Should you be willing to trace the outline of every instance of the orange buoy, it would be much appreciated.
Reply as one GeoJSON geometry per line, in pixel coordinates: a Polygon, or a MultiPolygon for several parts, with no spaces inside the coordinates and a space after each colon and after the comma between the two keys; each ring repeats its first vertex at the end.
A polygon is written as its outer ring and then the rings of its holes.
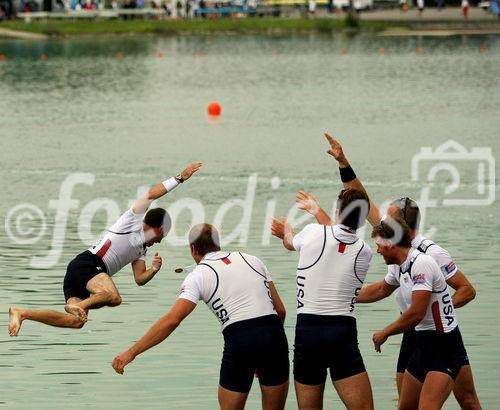
{"type": "Polygon", "coordinates": [[[423,51],[422,47],[416,47],[415,51],[416,51],[417,54],[421,54],[423,51]]]}
{"type": "Polygon", "coordinates": [[[217,102],[214,101],[209,104],[207,110],[209,115],[212,116],[219,116],[221,113],[221,105],[217,102]]]}
{"type": "Polygon", "coordinates": [[[40,56],[40,60],[45,61],[49,58],[48,57],[45,53],[42,53],[40,56]]]}
{"type": "Polygon", "coordinates": [[[488,52],[489,48],[488,46],[484,45],[480,47],[480,51],[481,53],[485,53],[488,52]]]}
{"type": "Polygon", "coordinates": [[[0,54],[0,61],[6,61],[7,59],[7,58],[4,54],[0,54]]]}
{"type": "Polygon", "coordinates": [[[347,48],[342,48],[341,50],[341,54],[347,54],[348,51],[347,48]]]}
{"type": "Polygon", "coordinates": [[[164,53],[160,52],[158,52],[157,55],[158,58],[163,58],[164,57],[164,53]]]}
{"type": "Polygon", "coordinates": [[[384,54],[385,52],[385,48],[381,47],[378,49],[378,51],[380,54],[384,54]]]}
{"type": "Polygon", "coordinates": [[[200,58],[204,56],[204,53],[201,51],[197,51],[195,54],[196,57],[200,58]]]}
{"type": "Polygon", "coordinates": [[[116,58],[117,59],[122,60],[124,57],[124,53],[122,52],[117,52],[115,56],[116,58]]]}

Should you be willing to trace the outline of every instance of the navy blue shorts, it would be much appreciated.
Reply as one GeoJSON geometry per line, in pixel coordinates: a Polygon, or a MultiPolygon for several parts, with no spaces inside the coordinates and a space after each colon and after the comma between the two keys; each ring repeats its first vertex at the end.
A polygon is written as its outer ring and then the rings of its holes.
{"type": "Polygon", "coordinates": [[[400,350],[397,363],[397,373],[404,373],[412,356],[415,352],[417,348],[417,340],[416,331],[413,329],[403,333],[403,337],[401,343],[400,350]]]}
{"type": "Polygon", "coordinates": [[[226,389],[231,391],[245,393],[249,392],[256,372],[258,376],[260,384],[264,386],[276,386],[287,382],[289,378],[289,367],[288,344],[283,325],[277,315],[269,315],[242,321],[230,325],[223,330],[224,340],[224,351],[220,371],[220,379],[219,384],[226,389]]]}
{"type": "Polygon", "coordinates": [[[309,314],[298,314],[297,319],[294,355],[294,377],[297,382],[307,385],[318,385],[326,383],[327,369],[329,369],[332,381],[340,380],[366,371],[358,345],[356,323],[355,318],[347,316],[325,316],[309,314]]]}
{"type": "Polygon", "coordinates": [[[447,333],[436,331],[416,331],[417,347],[410,359],[406,370],[422,383],[424,382],[428,372],[433,371],[441,372],[447,374],[454,380],[455,380],[462,366],[469,365],[469,362],[464,344],[458,327],[447,333]]]}
{"type": "Polygon", "coordinates": [[[66,302],[70,297],[76,297],[83,300],[89,297],[91,293],[87,290],[86,286],[89,280],[101,273],[106,272],[106,268],[102,259],[88,250],[76,256],[68,265],[64,281],[63,289],[66,302]]]}

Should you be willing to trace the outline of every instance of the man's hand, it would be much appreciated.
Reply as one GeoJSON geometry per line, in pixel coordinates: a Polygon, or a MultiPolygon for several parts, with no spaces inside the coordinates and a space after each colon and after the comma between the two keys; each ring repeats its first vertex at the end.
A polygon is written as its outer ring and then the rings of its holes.
{"type": "Polygon", "coordinates": [[[327,133],[324,134],[327,140],[330,145],[330,149],[326,152],[335,158],[338,162],[340,167],[344,168],[349,166],[349,163],[343,152],[343,150],[341,144],[335,139],[330,135],[327,133]]]}
{"type": "Polygon", "coordinates": [[[162,258],[158,252],[156,252],[152,260],[152,267],[155,272],[157,272],[161,269],[162,263],[162,258]]]}
{"type": "Polygon", "coordinates": [[[134,360],[135,357],[130,353],[127,351],[120,354],[114,358],[112,362],[112,366],[117,373],[119,374],[123,374],[124,372],[124,367],[134,360]]]}
{"type": "Polygon", "coordinates": [[[373,340],[375,351],[379,352],[380,354],[382,344],[383,344],[387,341],[388,337],[385,333],[384,331],[380,331],[373,334],[373,336],[372,340],[373,340]]]}
{"type": "Polygon", "coordinates": [[[283,239],[285,234],[285,224],[287,223],[286,218],[282,217],[280,218],[273,218],[271,228],[272,235],[273,235],[281,239],[283,239]]]}
{"type": "Polygon", "coordinates": [[[304,210],[312,215],[316,215],[320,209],[318,202],[314,196],[308,192],[304,191],[299,191],[296,196],[295,200],[298,208],[304,210]]]}
{"type": "Polygon", "coordinates": [[[190,164],[181,172],[181,175],[184,181],[186,181],[188,179],[203,166],[203,163],[199,162],[194,163],[190,164]]]}

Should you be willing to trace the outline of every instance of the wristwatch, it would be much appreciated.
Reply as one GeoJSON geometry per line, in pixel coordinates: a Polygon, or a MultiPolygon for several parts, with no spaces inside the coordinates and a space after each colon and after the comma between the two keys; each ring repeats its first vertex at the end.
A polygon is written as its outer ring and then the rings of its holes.
{"type": "Polygon", "coordinates": [[[184,182],[184,178],[183,178],[181,173],[180,173],[174,177],[179,183],[183,183],[184,182]]]}

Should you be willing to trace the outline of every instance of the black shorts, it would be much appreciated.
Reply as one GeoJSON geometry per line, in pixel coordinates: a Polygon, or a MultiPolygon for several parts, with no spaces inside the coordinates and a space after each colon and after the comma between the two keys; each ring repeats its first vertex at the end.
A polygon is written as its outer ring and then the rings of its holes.
{"type": "Polygon", "coordinates": [[[64,281],[63,289],[66,302],[70,297],[76,297],[82,299],[82,300],[88,298],[90,294],[86,287],[89,280],[101,273],[106,272],[106,268],[102,259],[87,250],[74,258],[68,265],[64,281]]]}
{"type": "Polygon", "coordinates": [[[404,373],[412,356],[415,352],[417,348],[417,340],[416,331],[413,329],[403,333],[403,337],[401,343],[399,355],[397,363],[397,373],[404,373]]]}
{"type": "Polygon", "coordinates": [[[469,364],[467,355],[458,326],[449,333],[434,331],[416,331],[417,346],[415,351],[410,359],[406,370],[422,383],[424,382],[428,372],[433,371],[441,372],[447,374],[454,380],[455,380],[461,367],[469,364]]]}
{"type": "Polygon", "coordinates": [[[219,384],[226,389],[236,392],[246,393],[250,391],[254,376],[257,370],[260,385],[267,386],[275,386],[285,383],[289,378],[289,367],[288,344],[283,325],[276,314],[242,321],[230,325],[223,330],[224,339],[224,351],[220,371],[220,379],[219,384]]]}
{"type": "Polygon", "coordinates": [[[347,316],[325,316],[309,314],[298,314],[297,319],[294,355],[294,377],[297,382],[307,385],[315,385],[324,384],[326,380],[327,370],[329,368],[332,381],[343,379],[366,371],[362,357],[358,347],[356,323],[355,318],[347,316]]]}

